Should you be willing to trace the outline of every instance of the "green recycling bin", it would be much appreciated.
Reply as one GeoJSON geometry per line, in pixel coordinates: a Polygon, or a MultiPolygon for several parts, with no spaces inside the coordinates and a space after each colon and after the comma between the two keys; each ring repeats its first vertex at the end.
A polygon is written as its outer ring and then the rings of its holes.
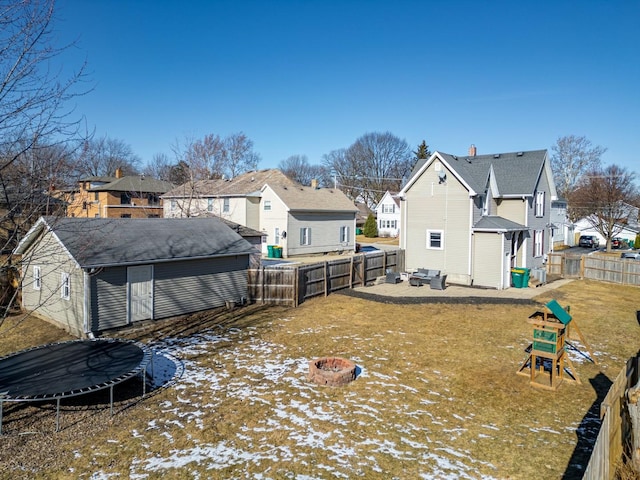
{"type": "Polygon", "coordinates": [[[531,269],[527,268],[520,269],[524,271],[523,276],[523,288],[528,288],[528,287],[530,276],[531,269]]]}
{"type": "Polygon", "coordinates": [[[269,245],[267,246],[268,252],[268,258],[274,258],[274,247],[273,245],[269,245]]]}
{"type": "Polygon", "coordinates": [[[522,269],[515,268],[511,270],[511,280],[513,287],[518,288],[523,288],[524,284],[524,273],[523,269],[522,269]]]}
{"type": "Polygon", "coordinates": [[[273,253],[275,258],[282,258],[282,247],[280,246],[273,246],[273,253]]]}

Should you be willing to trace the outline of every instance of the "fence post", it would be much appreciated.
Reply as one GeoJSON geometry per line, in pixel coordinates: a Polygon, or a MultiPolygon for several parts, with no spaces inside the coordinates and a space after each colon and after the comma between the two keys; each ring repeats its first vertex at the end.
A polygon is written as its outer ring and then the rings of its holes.
{"type": "Polygon", "coordinates": [[[585,260],[585,255],[582,255],[580,258],[580,278],[583,279],[584,279],[585,260]]]}
{"type": "Polygon", "coordinates": [[[260,271],[261,291],[261,303],[265,305],[265,268],[266,267],[262,266],[260,271]]]}
{"type": "Polygon", "coordinates": [[[293,294],[293,305],[296,309],[299,305],[299,268],[295,267],[293,272],[294,274],[293,285],[294,283],[293,294]]]}

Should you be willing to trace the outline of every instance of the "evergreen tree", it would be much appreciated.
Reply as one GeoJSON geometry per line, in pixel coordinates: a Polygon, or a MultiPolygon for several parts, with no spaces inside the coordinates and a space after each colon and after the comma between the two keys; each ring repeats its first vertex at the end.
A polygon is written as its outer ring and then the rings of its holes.
{"type": "Polygon", "coordinates": [[[368,238],[373,238],[378,236],[377,223],[375,218],[373,214],[369,214],[366,221],[364,225],[364,236],[368,238]]]}
{"type": "Polygon", "coordinates": [[[413,152],[416,160],[424,159],[428,159],[432,154],[432,153],[429,149],[428,145],[426,143],[424,139],[420,145],[419,145],[417,151],[413,152]]]}

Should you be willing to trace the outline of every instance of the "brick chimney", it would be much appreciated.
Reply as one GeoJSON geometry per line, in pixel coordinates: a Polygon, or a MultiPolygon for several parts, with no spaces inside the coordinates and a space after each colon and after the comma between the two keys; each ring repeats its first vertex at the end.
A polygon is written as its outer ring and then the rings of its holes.
{"type": "Polygon", "coordinates": [[[122,170],[119,166],[117,169],[116,167],[115,176],[118,180],[119,179],[123,177],[122,170]]]}
{"type": "Polygon", "coordinates": [[[468,155],[472,157],[475,157],[477,152],[476,146],[474,144],[470,144],[472,145],[469,147],[468,155]]]}

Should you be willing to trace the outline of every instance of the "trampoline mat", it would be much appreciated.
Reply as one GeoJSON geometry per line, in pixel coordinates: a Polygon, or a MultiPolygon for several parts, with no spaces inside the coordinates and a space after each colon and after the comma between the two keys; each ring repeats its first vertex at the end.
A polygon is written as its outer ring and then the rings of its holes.
{"type": "Polygon", "coordinates": [[[76,395],[102,389],[121,382],[137,374],[146,364],[149,355],[144,346],[131,341],[108,339],[82,340],[49,344],[22,351],[0,359],[0,392],[5,400],[21,400],[55,398],[76,395]]]}

